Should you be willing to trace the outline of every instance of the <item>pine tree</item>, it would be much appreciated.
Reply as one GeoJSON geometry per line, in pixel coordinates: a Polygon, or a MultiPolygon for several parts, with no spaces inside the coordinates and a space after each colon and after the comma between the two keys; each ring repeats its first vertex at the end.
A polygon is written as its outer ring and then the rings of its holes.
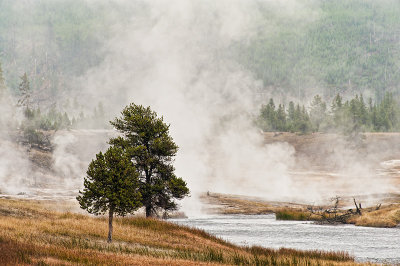
{"type": "Polygon", "coordinates": [[[286,131],[286,114],[284,105],[279,104],[276,115],[276,129],[280,131],[286,131]]]}
{"type": "Polygon", "coordinates": [[[295,105],[293,101],[290,101],[289,104],[288,113],[287,128],[290,132],[294,132],[295,130],[295,112],[295,105]]]}
{"type": "Polygon", "coordinates": [[[316,95],[311,103],[310,108],[310,116],[311,122],[313,126],[314,131],[319,131],[321,123],[326,119],[326,104],[319,95],[316,95]]]}
{"type": "Polygon", "coordinates": [[[111,122],[114,127],[124,135],[124,136],[110,139],[110,144],[114,145],[123,149],[131,158],[139,172],[140,186],[140,191],[142,195],[146,213],[146,217],[156,215],[158,210],[163,210],[165,211],[174,210],[178,207],[173,199],[181,199],[189,194],[189,191],[184,180],[176,176],[174,172],[173,159],[177,152],[178,148],[169,134],[169,126],[163,122],[163,118],[158,117],[157,114],[148,107],[146,108],[132,103],[121,112],[122,116],[111,122]]]}
{"type": "Polygon", "coordinates": [[[115,147],[110,147],[104,154],[101,152],[96,155],[96,159],[90,163],[87,171],[87,175],[84,180],[84,187],[83,191],[79,191],[79,195],[77,198],[81,208],[86,210],[90,213],[96,215],[108,213],[109,219],[108,243],[112,241],[113,225],[112,225],[114,215],[124,216],[137,210],[141,205],[141,195],[139,191],[139,185],[138,174],[131,160],[121,148],[115,147]]]}
{"type": "Polygon", "coordinates": [[[29,81],[26,73],[24,73],[24,75],[19,78],[21,78],[21,82],[18,87],[20,95],[20,99],[18,101],[18,105],[24,107],[26,108],[24,109],[29,109],[31,104],[31,90],[29,81]]]}
{"type": "Polygon", "coordinates": [[[358,110],[359,112],[360,118],[362,125],[366,126],[368,122],[368,112],[367,107],[364,101],[363,96],[364,95],[360,94],[358,110]]]}
{"type": "Polygon", "coordinates": [[[334,126],[336,129],[341,127],[343,124],[343,107],[342,98],[338,93],[333,100],[331,107],[331,110],[333,117],[334,126]]]}
{"type": "Polygon", "coordinates": [[[276,118],[277,120],[277,115],[275,109],[275,105],[273,99],[271,98],[268,103],[267,105],[263,105],[261,111],[260,116],[261,124],[263,128],[263,130],[268,131],[273,131],[277,130],[277,123],[276,118]]]}

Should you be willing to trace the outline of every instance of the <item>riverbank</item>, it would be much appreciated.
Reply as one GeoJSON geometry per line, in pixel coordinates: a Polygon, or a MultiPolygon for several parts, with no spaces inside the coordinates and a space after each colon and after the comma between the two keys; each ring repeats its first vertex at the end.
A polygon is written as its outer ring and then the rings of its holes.
{"type": "Polygon", "coordinates": [[[281,249],[277,250],[258,247],[240,247],[210,235],[203,231],[159,220],[134,217],[115,219],[114,230],[114,241],[111,245],[106,243],[107,227],[107,219],[103,217],[95,217],[63,211],[56,211],[70,208],[61,202],[6,199],[0,199],[0,265],[63,265],[90,264],[113,265],[127,264],[134,265],[215,265],[219,264],[262,265],[290,265],[294,264],[309,265],[355,265],[353,257],[343,252],[303,251],[288,249],[281,249]]]}
{"type": "Polygon", "coordinates": [[[277,220],[309,221],[314,221],[321,224],[353,224],[357,226],[385,228],[389,228],[398,227],[400,223],[400,205],[388,205],[376,210],[372,208],[368,208],[361,211],[361,215],[352,210],[350,213],[348,210],[339,210],[335,213],[328,213],[324,211],[317,213],[302,209],[290,209],[292,208],[281,209],[275,212],[277,220]]]}
{"type": "Polygon", "coordinates": [[[275,213],[277,219],[283,220],[312,221],[329,224],[341,223],[346,224],[353,224],[357,226],[378,227],[397,227],[400,223],[400,195],[396,194],[374,195],[377,197],[376,206],[362,208],[359,215],[355,206],[351,206],[352,198],[343,198],[339,203],[334,213],[332,209],[334,207],[328,204],[318,206],[288,202],[268,201],[258,198],[207,192],[201,196],[201,200],[209,206],[208,212],[219,214],[249,214],[253,215],[275,213]],[[343,219],[335,219],[335,217],[342,217],[343,219]]]}

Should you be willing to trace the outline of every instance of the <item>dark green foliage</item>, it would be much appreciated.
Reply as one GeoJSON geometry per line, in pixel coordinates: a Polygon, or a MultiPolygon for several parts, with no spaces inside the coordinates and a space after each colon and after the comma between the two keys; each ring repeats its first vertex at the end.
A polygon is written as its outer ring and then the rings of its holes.
{"type": "Polygon", "coordinates": [[[311,103],[310,108],[310,118],[312,123],[314,127],[313,130],[318,132],[320,128],[322,123],[326,120],[326,113],[327,109],[326,104],[319,95],[316,95],[311,103]]]}
{"type": "Polygon", "coordinates": [[[27,109],[29,109],[31,105],[32,101],[31,96],[32,92],[30,87],[30,83],[29,81],[26,73],[24,73],[24,75],[20,77],[21,81],[18,88],[20,96],[19,100],[18,101],[18,105],[23,107],[27,109]]]}
{"type": "Polygon", "coordinates": [[[133,164],[126,155],[123,150],[117,147],[110,147],[104,154],[101,152],[96,155],[96,159],[90,163],[87,171],[87,175],[84,180],[84,187],[83,191],[79,191],[80,194],[77,199],[81,207],[91,213],[97,215],[106,213],[111,207],[117,215],[123,216],[136,210],[141,206],[141,195],[139,191],[139,185],[138,174],[133,164]]]}
{"type": "Polygon", "coordinates": [[[362,95],[356,95],[353,99],[343,102],[343,98],[338,94],[333,98],[330,110],[328,110],[326,104],[319,95],[316,95],[310,105],[309,113],[305,108],[290,102],[288,110],[285,110],[284,106],[280,104],[278,110],[274,109],[273,99],[270,99],[268,104],[261,107],[258,123],[261,128],[266,131],[286,131],[303,133],[316,132],[336,132],[351,136],[355,136],[358,132],[388,132],[400,130],[400,103],[394,99],[392,93],[386,93],[382,100],[375,104],[370,97],[367,105],[364,100],[362,95]]]}
{"type": "Polygon", "coordinates": [[[163,122],[163,118],[157,117],[157,114],[148,107],[146,108],[140,105],[131,104],[122,111],[122,116],[111,122],[114,127],[124,135],[124,136],[110,139],[110,144],[123,149],[132,158],[139,173],[140,183],[140,189],[143,199],[143,204],[146,208],[146,216],[156,215],[158,210],[174,210],[178,207],[173,199],[181,199],[189,194],[185,181],[174,174],[173,159],[178,149],[172,138],[169,134],[169,126],[163,122]]]}
{"type": "Polygon", "coordinates": [[[108,242],[112,242],[112,221],[114,214],[124,216],[137,210],[141,205],[141,194],[139,190],[139,186],[138,173],[129,157],[121,148],[115,147],[110,147],[104,154],[101,152],[96,155],[96,159],[90,163],[87,171],[87,175],[84,180],[84,187],[83,191],[79,191],[79,195],[77,198],[81,208],[86,210],[90,213],[97,215],[109,212],[109,229],[108,242]]]}
{"type": "Polygon", "coordinates": [[[258,122],[261,128],[266,131],[285,131],[305,133],[311,132],[312,128],[309,115],[306,111],[304,106],[301,108],[299,104],[295,107],[293,102],[289,102],[289,108],[288,113],[286,113],[285,106],[280,103],[277,110],[275,110],[275,105],[273,99],[271,98],[268,104],[261,107],[260,116],[258,122]]]}

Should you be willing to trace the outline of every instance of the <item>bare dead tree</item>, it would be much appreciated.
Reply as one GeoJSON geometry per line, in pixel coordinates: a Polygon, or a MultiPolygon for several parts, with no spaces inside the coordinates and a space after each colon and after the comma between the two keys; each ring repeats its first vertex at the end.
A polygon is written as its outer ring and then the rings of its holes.
{"type": "Polygon", "coordinates": [[[339,196],[335,196],[335,197],[330,200],[333,201],[334,201],[334,207],[332,209],[332,213],[333,211],[335,218],[337,215],[338,209],[340,197],[339,196]]]}
{"type": "Polygon", "coordinates": [[[357,203],[355,199],[356,198],[353,198],[356,209],[356,213],[360,215],[362,215],[361,208],[362,210],[361,204],[360,202],[357,206],[357,203]]]}

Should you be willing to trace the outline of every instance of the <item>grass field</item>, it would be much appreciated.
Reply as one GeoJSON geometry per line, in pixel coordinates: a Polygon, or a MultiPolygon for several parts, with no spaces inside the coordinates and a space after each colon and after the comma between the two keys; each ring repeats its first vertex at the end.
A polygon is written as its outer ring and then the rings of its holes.
{"type": "Polygon", "coordinates": [[[67,212],[60,212],[54,211],[54,203],[47,201],[40,201],[8,199],[0,199],[0,265],[70,265],[83,264],[120,265],[124,264],[137,265],[212,265],[216,264],[239,265],[350,265],[356,264],[351,256],[346,253],[342,252],[301,251],[286,249],[275,250],[258,247],[240,247],[229,243],[208,234],[201,230],[190,228],[159,220],[133,217],[115,219],[114,230],[114,241],[111,245],[106,243],[107,228],[107,220],[103,217],[95,217],[67,212]]]}

